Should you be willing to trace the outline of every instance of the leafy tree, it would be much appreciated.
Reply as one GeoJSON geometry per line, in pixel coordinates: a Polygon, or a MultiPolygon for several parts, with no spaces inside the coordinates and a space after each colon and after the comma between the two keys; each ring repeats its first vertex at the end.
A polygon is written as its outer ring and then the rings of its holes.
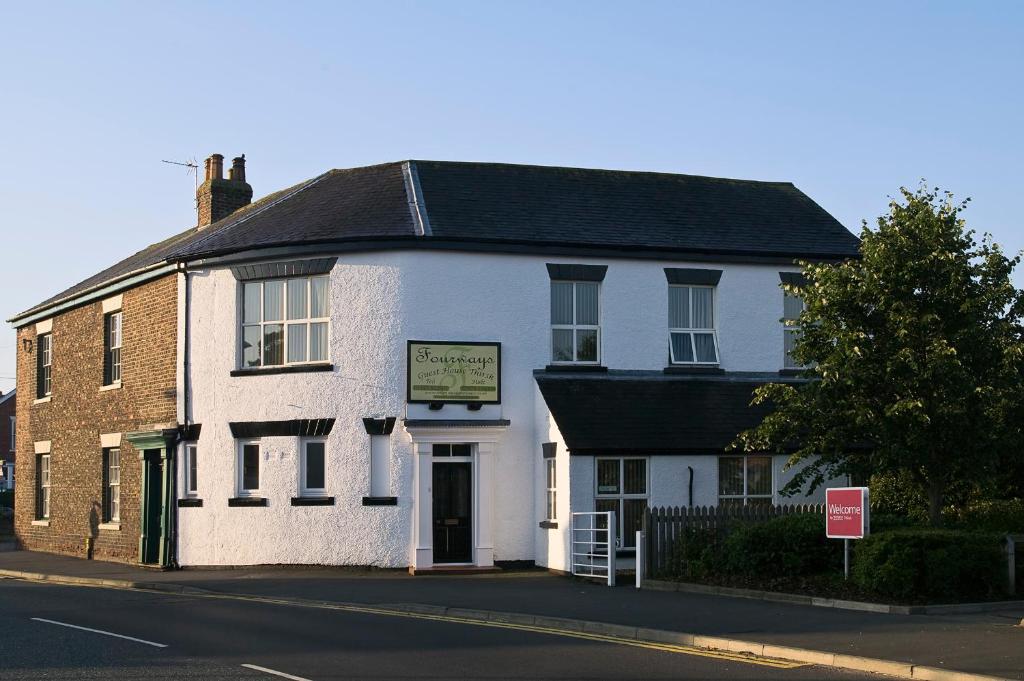
{"type": "Polygon", "coordinates": [[[890,202],[890,213],[879,218],[877,230],[861,227],[861,257],[837,264],[801,262],[806,281],[799,285],[783,285],[787,292],[805,299],[794,356],[812,380],[797,384],[769,384],[757,389],[753,402],[774,404],[774,410],[758,427],[740,434],[733,446],[750,451],[789,452],[789,467],[805,464],[783,491],[791,495],[806,486],[813,490],[830,478],[850,473],[863,480],[876,473],[907,478],[927,502],[930,523],[940,524],[943,505],[968,490],[994,485],[1011,459],[1019,462],[1022,442],[1021,377],[1024,355],[1021,322],[1024,302],[1009,278],[1021,256],[1008,258],[987,234],[979,244],[961,216],[968,202],[954,202],[953,195],[921,186],[916,192],[901,188],[901,197],[890,202]]]}

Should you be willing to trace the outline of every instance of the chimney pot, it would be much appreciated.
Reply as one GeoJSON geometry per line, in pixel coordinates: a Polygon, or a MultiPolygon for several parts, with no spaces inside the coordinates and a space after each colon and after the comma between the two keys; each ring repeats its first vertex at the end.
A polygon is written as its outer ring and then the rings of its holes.
{"type": "Polygon", "coordinates": [[[218,180],[223,179],[223,155],[219,154],[212,154],[209,158],[211,171],[209,179],[218,180]]]}
{"type": "Polygon", "coordinates": [[[236,157],[232,160],[232,166],[229,170],[228,179],[234,181],[245,182],[245,156],[243,155],[236,157]]]}

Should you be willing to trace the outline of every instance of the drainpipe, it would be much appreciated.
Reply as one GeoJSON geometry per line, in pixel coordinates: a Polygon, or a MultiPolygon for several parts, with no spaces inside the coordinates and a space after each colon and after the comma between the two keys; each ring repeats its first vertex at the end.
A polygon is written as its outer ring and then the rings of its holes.
{"type": "Polygon", "coordinates": [[[694,472],[692,466],[688,466],[688,472],[689,476],[688,485],[688,503],[689,507],[693,508],[693,482],[694,472]]]}

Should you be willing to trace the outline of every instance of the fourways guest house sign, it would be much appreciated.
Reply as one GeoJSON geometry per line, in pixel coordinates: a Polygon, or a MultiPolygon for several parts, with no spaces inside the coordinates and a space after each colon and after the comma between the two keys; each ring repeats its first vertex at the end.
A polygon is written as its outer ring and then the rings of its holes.
{"type": "Polygon", "coordinates": [[[408,342],[407,363],[407,400],[411,403],[464,403],[497,404],[501,402],[500,386],[501,364],[500,343],[494,342],[410,341],[408,342]]]}

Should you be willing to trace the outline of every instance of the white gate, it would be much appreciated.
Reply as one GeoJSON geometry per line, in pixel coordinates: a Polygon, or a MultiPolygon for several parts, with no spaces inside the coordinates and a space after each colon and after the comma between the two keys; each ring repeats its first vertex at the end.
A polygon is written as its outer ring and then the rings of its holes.
{"type": "Polygon", "coordinates": [[[615,586],[616,515],[614,511],[607,512],[576,512],[572,514],[571,539],[572,560],[571,565],[573,575],[606,580],[608,586],[615,586]]]}

